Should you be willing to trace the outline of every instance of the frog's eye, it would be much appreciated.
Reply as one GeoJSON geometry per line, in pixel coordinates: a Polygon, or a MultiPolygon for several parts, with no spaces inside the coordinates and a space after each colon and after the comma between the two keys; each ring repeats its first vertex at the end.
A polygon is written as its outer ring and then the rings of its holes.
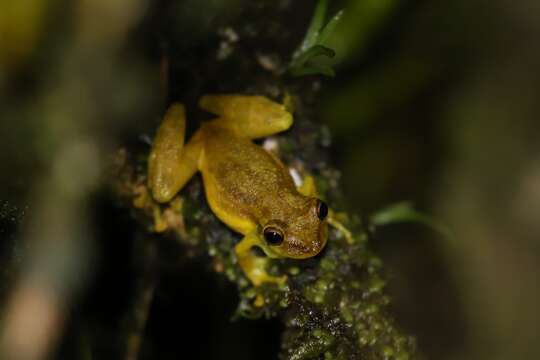
{"type": "Polygon", "coordinates": [[[317,214],[318,218],[322,221],[323,220],[327,217],[328,213],[328,206],[323,201],[319,200],[318,199],[317,208],[317,214]]]}
{"type": "Polygon", "coordinates": [[[276,246],[281,244],[283,242],[284,238],[282,231],[275,227],[266,227],[263,232],[266,242],[270,245],[276,246]]]}

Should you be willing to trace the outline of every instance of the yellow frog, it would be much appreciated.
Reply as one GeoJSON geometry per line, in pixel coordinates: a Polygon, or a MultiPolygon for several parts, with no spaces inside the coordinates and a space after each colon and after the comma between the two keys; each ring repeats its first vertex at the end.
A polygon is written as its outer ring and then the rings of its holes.
{"type": "Polygon", "coordinates": [[[172,199],[175,195],[197,171],[201,171],[208,204],[217,217],[236,232],[245,236],[236,246],[235,250],[239,264],[251,282],[256,286],[266,282],[282,284],[287,277],[270,276],[265,269],[269,258],[290,258],[301,259],[316,256],[327,243],[327,224],[328,206],[318,198],[311,178],[297,189],[288,170],[278,158],[252,142],[253,139],[265,137],[288,129],[292,124],[292,115],[280,104],[261,96],[223,95],[209,95],[201,98],[199,104],[201,108],[217,115],[217,119],[204,123],[184,146],[185,122],[185,112],[182,104],[172,104],[157,132],[149,158],[148,183],[153,198],[159,202],[166,202],[172,199]],[[256,256],[250,251],[253,246],[260,247],[268,257],[256,256]]]}

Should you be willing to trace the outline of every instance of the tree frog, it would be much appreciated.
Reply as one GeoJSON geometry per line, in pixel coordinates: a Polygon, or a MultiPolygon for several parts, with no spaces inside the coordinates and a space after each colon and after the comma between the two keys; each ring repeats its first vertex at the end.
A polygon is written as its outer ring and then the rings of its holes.
{"type": "Polygon", "coordinates": [[[199,100],[200,108],[219,116],[215,119],[204,123],[184,146],[185,112],[183,105],[176,103],[171,105],[157,131],[149,158],[148,169],[148,185],[154,199],[159,202],[169,202],[197,171],[201,172],[207,200],[211,209],[219,219],[232,229],[245,237],[234,247],[239,264],[250,281],[256,286],[265,283],[281,284],[286,280],[285,276],[278,277],[269,275],[265,269],[269,258],[290,258],[301,259],[313,257],[323,249],[327,241],[327,216],[329,211],[327,205],[317,197],[313,181],[305,181],[302,187],[297,188],[288,170],[279,159],[251,141],[287,130],[293,123],[292,115],[280,104],[261,96],[225,95],[206,95],[199,100]],[[256,256],[250,249],[255,246],[261,248],[267,257],[256,256]]]}

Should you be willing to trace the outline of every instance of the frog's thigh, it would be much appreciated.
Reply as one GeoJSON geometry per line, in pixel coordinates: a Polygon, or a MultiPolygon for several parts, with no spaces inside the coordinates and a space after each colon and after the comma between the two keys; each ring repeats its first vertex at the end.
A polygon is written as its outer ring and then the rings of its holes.
{"type": "Polygon", "coordinates": [[[234,130],[237,134],[254,139],[271,135],[288,129],[292,124],[292,115],[286,110],[284,105],[270,100],[266,97],[260,96],[230,95],[206,95],[201,98],[199,102],[200,107],[221,117],[218,121],[226,127],[234,130]]]}
{"type": "Polygon", "coordinates": [[[254,231],[247,235],[236,245],[235,250],[239,264],[247,277],[256,287],[264,283],[270,283],[283,284],[286,280],[286,276],[277,277],[269,275],[266,271],[266,267],[269,259],[265,257],[258,257],[251,252],[251,248],[259,244],[258,234],[254,231]]]}
{"type": "Polygon", "coordinates": [[[153,197],[160,202],[167,202],[177,193],[194,174],[197,171],[199,159],[202,152],[202,144],[200,133],[195,134],[188,144],[184,147],[185,125],[185,111],[183,105],[175,103],[168,110],[157,132],[149,158],[148,169],[148,185],[152,192],[153,197]]]}

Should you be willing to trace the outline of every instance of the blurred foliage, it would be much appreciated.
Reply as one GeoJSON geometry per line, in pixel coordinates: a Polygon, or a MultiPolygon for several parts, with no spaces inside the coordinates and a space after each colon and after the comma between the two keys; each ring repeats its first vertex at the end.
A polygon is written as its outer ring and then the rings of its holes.
{"type": "MultiPolygon", "coordinates": [[[[319,44],[336,52],[334,59],[316,59],[335,70],[336,78],[324,80],[316,76],[293,78],[283,75],[295,50],[305,36],[317,2],[279,1],[158,0],[133,7],[134,1],[79,1],[8,1],[0,5],[0,153],[0,226],[2,273],[2,304],[6,304],[30,249],[47,254],[62,253],[53,242],[39,247],[21,239],[35,213],[46,214],[58,230],[82,209],[61,205],[50,190],[51,174],[65,174],[61,179],[85,178],[84,161],[70,161],[70,167],[57,159],[82,138],[95,140],[99,160],[107,158],[120,143],[141,156],[132,160],[142,174],[146,145],[167,102],[180,99],[188,105],[191,132],[205,116],[192,109],[203,92],[233,92],[264,93],[277,99],[285,88],[297,97],[298,112],[304,115],[296,131],[313,137],[280,137],[280,151],[288,164],[313,171],[334,205],[351,213],[372,214],[385,205],[411,198],[422,213],[432,214],[452,230],[452,238],[408,222],[377,226],[355,260],[346,256],[338,240],[328,250],[328,262],[319,259],[301,264],[295,278],[302,282],[320,270],[309,295],[292,292],[289,304],[297,308],[286,317],[285,346],[298,350],[290,357],[317,356],[353,342],[345,325],[350,314],[339,313],[338,327],[332,327],[335,312],[323,312],[316,301],[329,286],[332,294],[369,294],[385,304],[389,293],[393,305],[376,309],[368,324],[394,317],[404,332],[417,335],[420,356],[439,359],[538,359],[537,341],[540,257],[538,215],[540,211],[538,125],[540,82],[536,76],[540,53],[535,41],[540,33],[537,1],[461,0],[451,2],[356,0],[328,1],[328,13],[346,10],[331,34],[319,44]],[[353,291],[328,271],[341,259],[365,270],[372,264],[383,283],[363,282],[353,291]],[[301,308],[297,296],[307,295],[314,303],[301,308]],[[316,314],[318,321],[306,321],[302,313],[316,314]],[[347,196],[343,199],[330,193],[337,187],[347,196]],[[343,344],[336,344],[336,334],[345,335],[343,344]],[[318,158],[321,152],[330,154],[329,161],[318,158]],[[319,130],[310,120],[324,124],[319,130]],[[328,163],[342,170],[340,176],[328,163]]],[[[133,327],[140,285],[146,281],[148,243],[156,244],[158,261],[152,302],[139,358],[175,358],[180,342],[188,358],[222,358],[234,353],[235,359],[274,358],[279,349],[281,325],[274,320],[228,322],[238,303],[237,290],[208,271],[221,265],[192,244],[179,246],[175,236],[157,239],[146,234],[111,194],[103,189],[84,197],[88,216],[96,255],[89,267],[94,276],[68,305],[64,336],[60,340],[57,358],[119,358],[125,356],[126,336],[133,327]]],[[[226,254],[235,240],[212,216],[206,216],[201,187],[192,182],[183,211],[190,214],[187,240],[201,238],[203,229],[213,258],[226,254]]],[[[427,220],[408,207],[389,208],[392,218],[427,220]]],[[[32,233],[50,235],[52,226],[38,222],[32,233]]],[[[356,327],[372,309],[363,309],[353,314],[356,327]]],[[[276,263],[276,270],[289,271],[287,263],[276,263]]],[[[395,359],[394,347],[384,354],[395,359]]],[[[247,290],[242,300],[254,295],[247,290]]]]}
{"type": "Polygon", "coordinates": [[[370,216],[370,224],[377,226],[382,226],[392,224],[394,223],[407,222],[419,223],[427,226],[437,231],[442,235],[449,237],[451,236],[449,229],[445,226],[437,222],[428,215],[414,209],[412,203],[404,201],[399,203],[393,204],[380,210],[379,210],[370,216]]]}
{"type": "Polygon", "coordinates": [[[0,14],[0,70],[4,67],[13,66],[24,61],[31,56],[39,41],[46,16],[47,5],[47,1],[43,0],[24,0],[13,2],[4,2],[0,14]]]}
{"type": "Polygon", "coordinates": [[[361,52],[366,51],[375,36],[385,27],[402,4],[402,2],[395,0],[348,0],[339,5],[346,9],[339,24],[329,36],[323,40],[323,44],[335,50],[336,54],[336,63],[340,63],[350,61],[361,52]]]}
{"type": "Polygon", "coordinates": [[[328,5],[326,0],[319,0],[303,41],[297,50],[293,54],[291,62],[289,65],[289,71],[296,76],[319,74],[329,76],[335,76],[334,70],[329,66],[312,64],[314,58],[320,56],[325,56],[331,58],[335,57],[335,52],[331,49],[320,45],[331,35],[341,18],[343,11],[340,11],[330,19],[326,25],[324,24],[328,5]]]}

